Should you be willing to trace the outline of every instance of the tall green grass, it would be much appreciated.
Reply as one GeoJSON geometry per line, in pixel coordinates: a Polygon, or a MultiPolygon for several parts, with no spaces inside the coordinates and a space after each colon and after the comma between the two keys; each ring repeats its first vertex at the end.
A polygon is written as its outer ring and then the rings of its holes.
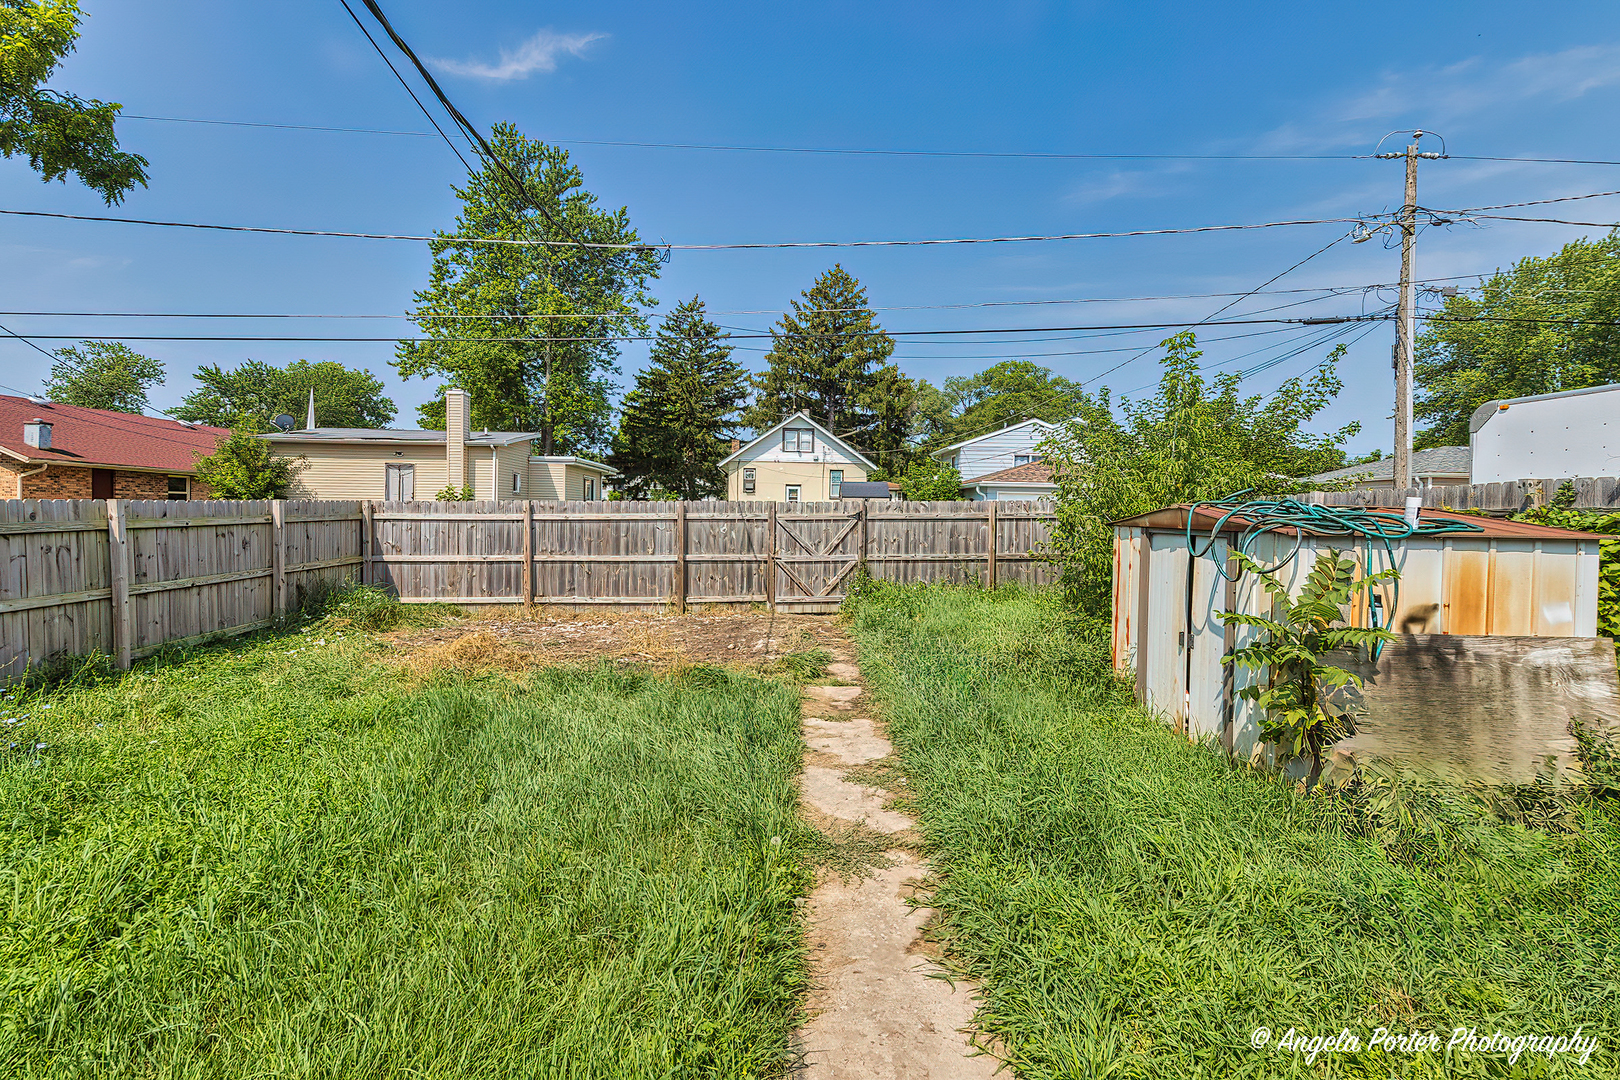
{"type": "Polygon", "coordinates": [[[984,984],[980,1022],[1010,1055],[1020,1077],[1439,1076],[1620,1075],[1620,824],[1605,804],[1585,805],[1564,833],[1480,821],[1425,857],[1399,857],[1357,832],[1339,806],[1190,744],[1134,707],[1128,689],[1108,676],[1106,652],[1050,598],[1025,592],[887,588],[870,589],[853,607],[863,672],[875,687],[907,775],[938,881],[939,933],[956,961],[984,984]],[[1579,1025],[1605,1045],[1588,1063],[1470,1055],[1370,1053],[1315,1058],[1252,1048],[1254,1029],[1316,1033],[1434,1030],[1447,1042],[1454,1027],[1571,1035],[1579,1025]]]}
{"type": "Polygon", "coordinates": [[[811,837],[794,815],[800,751],[798,693],[792,686],[704,668],[666,679],[611,668],[542,670],[524,678],[402,680],[364,636],[324,623],[108,678],[91,676],[5,701],[0,759],[0,1075],[8,1077],[739,1077],[781,1070],[805,977],[796,901],[808,890],[811,837]]]}

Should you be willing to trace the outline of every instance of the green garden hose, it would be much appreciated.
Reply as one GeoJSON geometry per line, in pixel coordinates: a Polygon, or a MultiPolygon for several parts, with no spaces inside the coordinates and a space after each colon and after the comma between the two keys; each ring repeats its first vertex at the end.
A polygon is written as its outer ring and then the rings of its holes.
{"type": "MultiPolygon", "coordinates": [[[[1287,498],[1244,500],[1245,490],[1219,500],[1200,500],[1189,507],[1186,528],[1188,547],[1192,559],[1208,554],[1229,520],[1236,516],[1246,522],[1231,548],[1249,557],[1252,544],[1263,534],[1284,529],[1295,529],[1295,546],[1287,556],[1266,569],[1273,573],[1297,558],[1306,534],[1359,537],[1382,542],[1392,567],[1396,563],[1393,543],[1415,536],[1429,537],[1482,532],[1480,524],[1452,519],[1421,521],[1413,525],[1402,514],[1355,508],[1321,506],[1287,498]],[[1193,516],[1205,506],[1221,514],[1201,549],[1194,537],[1193,516]]],[[[1391,618],[1399,608],[1399,577],[1393,587],[1391,618]]],[[[1221,562],[1215,567],[1223,579],[1236,580],[1221,562]]],[[[1372,652],[1375,660],[1381,650],[1381,645],[1372,652]]]]}

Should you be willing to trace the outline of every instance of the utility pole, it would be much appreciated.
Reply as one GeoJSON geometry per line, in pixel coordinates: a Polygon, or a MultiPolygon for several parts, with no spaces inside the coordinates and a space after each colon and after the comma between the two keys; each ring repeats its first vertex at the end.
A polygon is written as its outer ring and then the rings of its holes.
{"type": "Polygon", "coordinates": [[[1414,295],[1417,167],[1420,158],[1437,159],[1441,154],[1420,152],[1419,143],[1425,132],[1420,129],[1412,132],[1412,140],[1401,154],[1378,154],[1383,158],[1405,157],[1404,199],[1398,221],[1401,232],[1401,269],[1397,315],[1397,337],[1394,360],[1395,400],[1393,462],[1393,487],[1399,491],[1408,490],[1412,485],[1411,467],[1413,412],[1412,388],[1413,378],[1415,299],[1414,295]]]}

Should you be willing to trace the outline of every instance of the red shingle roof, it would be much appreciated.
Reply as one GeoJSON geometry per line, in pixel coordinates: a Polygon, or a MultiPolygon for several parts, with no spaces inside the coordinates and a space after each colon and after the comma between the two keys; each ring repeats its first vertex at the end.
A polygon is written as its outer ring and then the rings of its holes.
{"type": "Polygon", "coordinates": [[[0,461],[50,462],[67,465],[96,466],[193,474],[197,455],[213,452],[220,438],[231,434],[227,429],[183,423],[169,419],[50,403],[36,403],[22,397],[0,395],[0,461]],[[37,417],[52,423],[51,449],[41,449],[25,444],[23,426],[37,417]]]}

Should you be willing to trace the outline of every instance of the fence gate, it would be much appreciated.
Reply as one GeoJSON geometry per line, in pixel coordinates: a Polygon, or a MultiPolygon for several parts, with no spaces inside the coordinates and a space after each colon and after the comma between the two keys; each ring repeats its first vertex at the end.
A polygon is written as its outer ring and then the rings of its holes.
{"type": "Polygon", "coordinates": [[[803,503],[777,509],[773,540],[776,581],[772,584],[776,603],[798,611],[835,610],[844,597],[848,581],[860,562],[866,524],[864,508],[849,511],[847,503],[803,503]]]}

